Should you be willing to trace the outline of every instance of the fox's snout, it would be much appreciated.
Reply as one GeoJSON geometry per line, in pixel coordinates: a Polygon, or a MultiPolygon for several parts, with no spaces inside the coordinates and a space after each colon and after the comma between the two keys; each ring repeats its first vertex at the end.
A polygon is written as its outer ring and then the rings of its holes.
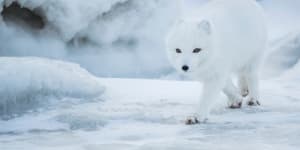
{"type": "Polygon", "coordinates": [[[182,65],[182,70],[186,72],[189,70],[189,66],[185,65],[183,67],[182,65]]]}

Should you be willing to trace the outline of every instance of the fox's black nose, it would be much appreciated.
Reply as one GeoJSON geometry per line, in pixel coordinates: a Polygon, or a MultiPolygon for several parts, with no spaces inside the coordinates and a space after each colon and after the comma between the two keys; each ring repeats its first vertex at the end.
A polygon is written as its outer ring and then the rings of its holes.
{"type": "Polygon", "coordinates": [[[182,68],[183,71],[187,72],[189,69],[190,68],[186,65],[185,64],[182,68]]]}

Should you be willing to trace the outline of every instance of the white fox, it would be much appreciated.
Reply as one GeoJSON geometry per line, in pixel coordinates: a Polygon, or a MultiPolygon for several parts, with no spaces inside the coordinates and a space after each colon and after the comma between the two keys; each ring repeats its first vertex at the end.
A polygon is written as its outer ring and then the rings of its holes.
{"type": "Polygon", "coordinates": [[[232,108],[240,108],[245,97],[248,105],[259,105],[259,91],[258,68],[266,48],[267,36],[267,32],[263,9],[253,0],[210,0],[202,9],[204,13],[196,19],[178,21],[170,31],[166,40],[167,54],[172,65],[181,73],[195,80],[203,81],[203,91],[200,103],[196,109],[197,117],[192,120],[188,120],[188,123],[204,122],[208,117],[212,106],[222,91],[226,94],[229,100],[229,106],[232,108]],[[235,74],[238,78],[238,88],[233,83],[232,78],[235,74]]]}

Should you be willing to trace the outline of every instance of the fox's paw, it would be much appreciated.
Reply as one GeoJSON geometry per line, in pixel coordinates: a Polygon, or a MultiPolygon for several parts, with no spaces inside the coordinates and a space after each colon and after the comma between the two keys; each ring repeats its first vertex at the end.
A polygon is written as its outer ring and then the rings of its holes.
{"type": "Polygon", "coordinates": [[[250,98],[247,102],[248,106],[260,106],[261,105],[259,101],[254,99],[255,98],[250,98]]]}
{"type": "Polygon", "coordinates": [[[240,109],[242,106],[242,101],[238,102],[235,102],[230,104],[229,107],[231,109],[240,109]]]}
{"type": "Polygon", "coordinates": [[[228,103],[228,107],[231,109],[240,109],[242,106],[243,99],[241,98],[237,100],[229,100],[228,103]]]}
{"type": "Polygon", "coordinates": [[[193,125],[205,123],[208,119],[206,118],[202,119],[195,117],[188,117],[185,122],[186,125],[193,125]]]}

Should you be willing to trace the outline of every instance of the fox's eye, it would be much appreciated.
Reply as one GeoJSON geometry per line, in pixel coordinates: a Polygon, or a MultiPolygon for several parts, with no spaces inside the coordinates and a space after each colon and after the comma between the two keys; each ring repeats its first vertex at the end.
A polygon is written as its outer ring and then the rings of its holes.
{"type": "Polygon", "coordinates": [[[176,49],[176,53],[182,53],[181,49],[177,48],[176,49]]]}
{"type": "Polygon", "coordinates": [[[193,53],[198,53],[202,51],[202,49],[200,48],[195,48],[193,51],[193,53]]]}

